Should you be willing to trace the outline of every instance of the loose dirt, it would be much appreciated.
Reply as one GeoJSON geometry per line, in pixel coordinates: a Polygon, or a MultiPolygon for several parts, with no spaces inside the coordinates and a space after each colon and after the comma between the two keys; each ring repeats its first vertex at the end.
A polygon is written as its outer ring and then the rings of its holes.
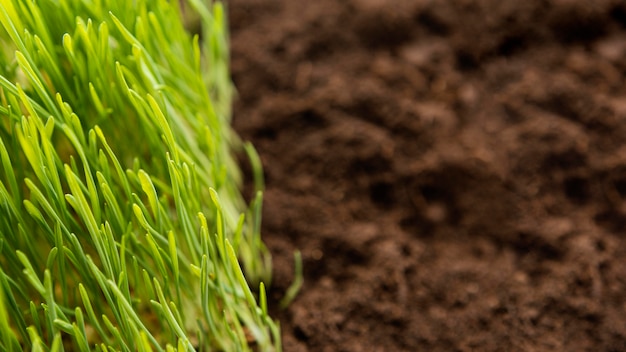
{"type": "Polygon", "coordinates": [[[626,41],[626,3],[620,0],[457,0],[451,1],[413,0],[229,0],[233,77],[239,93],[233,121],[238,132],[257,147],[266,171],[263,235],[274,257],[273,313],[282,323],[285,351],[626,351],[626,41]],[[275,306],[293,278],[293,250],[302,250],[306,282],[298,298],[283,312],[275,306]]]}

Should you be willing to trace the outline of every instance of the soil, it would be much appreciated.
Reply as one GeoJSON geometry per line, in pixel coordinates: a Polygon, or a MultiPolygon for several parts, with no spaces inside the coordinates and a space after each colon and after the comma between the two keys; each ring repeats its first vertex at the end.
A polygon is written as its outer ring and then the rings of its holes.
{"type": "Polygon", "coordinates": [[[282,323],[284,351],[626,351],[626,3],[621,0],[412,0],[229,0],[233,74],[239,96],[235,106],[234,125],[238,133],[257,147],[266,171],[263,235],[274,257],[273,314],[282,323]],[[293,251],[299,249],[303,254],[305,283],[296,300],[283,311],[276,304],[293,279],[293,251]]]}

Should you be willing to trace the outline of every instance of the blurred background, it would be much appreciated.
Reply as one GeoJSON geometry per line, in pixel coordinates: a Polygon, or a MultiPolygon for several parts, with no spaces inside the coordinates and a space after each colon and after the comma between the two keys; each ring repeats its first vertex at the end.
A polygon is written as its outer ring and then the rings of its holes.
{"type": "Polygon", "coordinates": [[[274,256],[273,313],[282,323],[285,351],[625,351],[626,341],[626,2],[619,0],[392,0],[232,0],[228,2],[232,40],[232,73],[238,92],[234,120],[236,130],[257,147],[266,171],[263,235],[274,256]],[[297,299],[284,311],[276,305],[293,278],[293,250],[302,250],[305,284],[297,299]]]}

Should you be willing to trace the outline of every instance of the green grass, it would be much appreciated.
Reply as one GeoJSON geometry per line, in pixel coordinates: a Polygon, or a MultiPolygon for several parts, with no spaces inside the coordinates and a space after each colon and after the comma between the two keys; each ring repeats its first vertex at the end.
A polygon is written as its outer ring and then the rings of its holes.
{"type": "Polygon", "coordinates": [[[271,259],[260,238],[261,170],[253,148],[240,142],[230,127],[231,86],[228,63],[228,34],[223,4],[190,0],[183,4],[162,0],[0,0],[0,225],[0,351],[67,351],[82,350],[119,351],[223,350],[227,351],[280,350],[279,326],[268,316],[264,285],[270,281],[271,259]],[[232,152],[247,151],[256,171],[257,197],[247,205],[239,191],[241,177],[232,152]],[[195,35],[185,29],[185,18],[198,16],[202,31],[195,35]]]}

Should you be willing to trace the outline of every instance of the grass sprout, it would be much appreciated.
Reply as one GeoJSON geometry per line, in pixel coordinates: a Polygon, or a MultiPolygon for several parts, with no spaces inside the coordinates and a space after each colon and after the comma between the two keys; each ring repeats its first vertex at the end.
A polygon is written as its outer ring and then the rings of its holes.
{"type": "Polygon", "coordinates": [[[263,181],[260,163],[251,145],[242,143],[230,128],[232,88],[229,76],[228,37],[224,6],[220,1],[112,0],[50,0],[38,1],[0,0],[0,351],[211,351],[280,351],[279,325],[268,316],[265,286],[270,281],[271,259],[259,236],[263,181]],[[257,195],[248,205],[240,193],[241,176],[232,152],[247,152],[255,172],[257,195]],[[190,12],[199,24],[197,34],[185,29],[190,12]]]}

